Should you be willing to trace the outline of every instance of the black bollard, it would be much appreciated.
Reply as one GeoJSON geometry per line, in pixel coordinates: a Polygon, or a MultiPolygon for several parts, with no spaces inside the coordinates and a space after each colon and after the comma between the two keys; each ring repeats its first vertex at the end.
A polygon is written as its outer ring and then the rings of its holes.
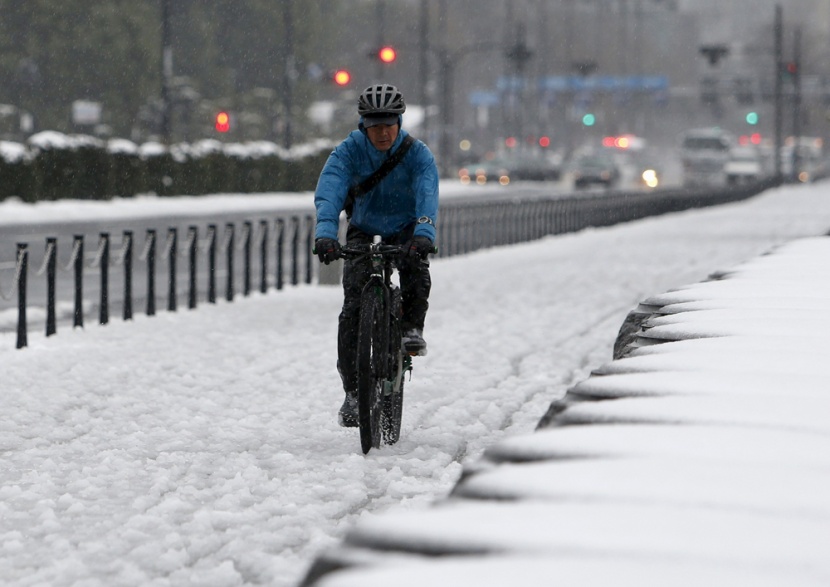
{"type": "Polygon", "coordinates": [[[46,257],[45,261],[47,281],[47,298],[46,337],[56,334],[56,268],[57,246],[57,239],[49,236],[46,240],[46,257]]]}
{"type": "Polygon", "coordinates": [[[227,237],[226,241],[227,245],[226,254],[226,267],[227,271],[226,290],[226,301],[233,301],[234,293],[234,258],[235,236],[234,223],[226,223],[226,233],[227,237]]]}
{"type": "Polygon", "coordinates": [[[27,318],[26,314],[27,296],[28,253],[27,247],[27,243],[17,243],[18,282],[18,322],[16,348],[20,349],[27,346],[27,318]]]}
{"type": "Polygon", "coordinates": [[[154,316],[156,312],[155,293],[155,267],[156,245],[156,231],[153,229],[147,229],[147,255],[146,259],[147,269],[147,293],[146,312],[147,316],[154,316]]]}
{"type": "Polygon", "coordinates": [[[306,262],[305,281],[306,285],[312,283],[313,274],[312,253],[314,237],[313,233],[314,231],[314,224],[312,216],[306,216],[305,224],[306,234],[305,257],[306,262]]]}
{"type": "Polygon", "coordinates": [[[133,232],[126,229],[123,233],[123,241],[122,245],[124,252],[123,262],[124,270],[124,287],[123,320],[131,320],[133,316],[133,293],[132,280],[133,276],[132,272],[133,266],[133,232]]]}
{"type": "Polygon", "coordinates": [[[74,300],[73,323],[73,328],[83,327],[83,279],[84,257],[84,235],[74,235],[73,244],[74,259],[73,262],[74,284],[74,300]]]}
{"type": "Polygon", "coordinates": [[[276,222],[276,271],[275,286],[277,290],[283,289],[284,281],[284,268],[283,264],[284,242],[285,221],[280,217],[276,222]]]}
{"type": "Polygon", "coordinates": [[[292,250],[291,254],[292,262],[292,269],[291,282],[295,287],[299,282],[299,260],[298,256],[299,252],[299,218],[295,216],[291,218],[292,234],[292,250]]]}
{"type": "Polygon", "coordinates": [[[208,303],[216,304],[216,248],[217,228],[216,224],[208,224],[208,286],[207,299],[208,303]]]}
{"type": "Polygon", "coordinates": [[[267,292],[267,264],[268,238],[269,234],[268,229],[268,220],[260,220],[260,227],[261,236],[260,249],[260,292],[264,294],[267,292]]]}
{"type": "Polygon", "coordinates": [[[197,263],[198,241],[198,226],[192,225],[188,229],[189,233],[188,237],[189,247],[188,257],[189,261],[189,277],[188,300],[188,309],[194,309],[197,305],[197,263]]]}
{"type": "Polygon", "coordinates": [[[168,301],[167,310],[173,312],[177,311],[177,290],[176,285],[177,267],[178,233],[176,227],[170,227],[168,231],[168,242],[169,246],[167,264],[168,262],[168,301]]]}
{"type": "Polygon", "coordinates": [[[251,221],[244,221],[243,262],[243,295],[247,297],[250,295],[251,285],[251,248],[252,226],[251,221]]]}
{"type": "Polygon", "coordinates": [[[99,248],[101,246],[100,267],[100,273],[101,279],[100,294],[99,323],[103,325],[108,323],[109,319],[108,294],[109,276],[109,256],[110,238],[108,232],[100,232],[99,248]]]}

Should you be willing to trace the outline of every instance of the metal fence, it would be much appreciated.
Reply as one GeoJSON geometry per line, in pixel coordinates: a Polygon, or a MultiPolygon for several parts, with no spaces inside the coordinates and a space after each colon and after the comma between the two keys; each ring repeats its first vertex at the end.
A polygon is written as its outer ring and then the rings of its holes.
{"type": "Polygon", "coordinates": [[[748,198],[775,185],[771,180],[727,189],[681,189],[622,192],[591,192],[563,195],[538,195],[482,201],[448,201],[441,205],[437,239],[440,257],[463,254],[484,248],[507,245],[539,239],[545,236],[577,231],[589,227],[601,227],[661,214],[737,201],[748,198]]]}
{"type": "MultiPolygon", "coordinates": [[[[122,318],[133,319],[136,284],[136,262],[142,265],[143,286],[141,290],[147,316],[156,314],[158,272],[166,276],[166,311],[178,311],[180,282],[185,288],[183,298],[189,310],[196,308],[200,300],[215,304],[223,285],[225,301],[233,301],[238,292],[247,297],[255,289],[264,294],[271,289],[280,290],[286,285],[313,284],[317,265],[311,251],[313,245],[314,217],[295,216],[230,222],[209,224],[203,235],[195,225],[189,226],[182,243],[178,228],[170,227],[162,243],[155,229],[148,229],[137,255],[134,231],[125,230],[116,244],[108,232],[100,232],[94,254],[85,255],[85,236],[75,234],[68,263],[58,263],[58,238],[47,238],[42,265],[33,274],[46,280],[46,336],[57,333],[56,286],[58,269],[71,274],[74,285],[72,327],[84,327],[84,302],[98,303],[98,324],[107,324],[110,319],[111,269],[120,268],[122,318]],[[84,280],[91,275],[98,280],[98,300],[85,299],[84,280]]],[[[664,190],[648,192],[588,192],[580,194],[509,196],[496,200],[447,200],[441,204],[437,241],[439,258],[464,254],[480,249],[530,241],[586,228],[606,226],[659,214],[743,200],[773,186],[770,181],[735,188],[698,190],[664,190]]],[[[16,261],[2,268],[13,275],[9,291],[0,286],[0,296],[9,301],[17,295],[17,348],[27,347],[27,297],[30,273],[28,243],[17,243],[16,261]]]]}

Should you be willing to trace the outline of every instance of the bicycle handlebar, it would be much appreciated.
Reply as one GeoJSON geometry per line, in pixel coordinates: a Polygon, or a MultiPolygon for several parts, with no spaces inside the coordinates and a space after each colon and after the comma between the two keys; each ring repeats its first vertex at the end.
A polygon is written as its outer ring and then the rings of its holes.
{"type": "MultiPolygon", "coordinates": [[[[393,256],[399,256],[405,253],[406,249],[404,245],[394,245],[384,244],[376,245],[372,243],[362,243],[358,244],[348,244],[340,246],[338,258],[350,259],[354,259],[373,254],[379,254],[384,257],[393,256]]],[[[429,253],[432,254],[437,254],[438,248],[433,246],[429,253]]],[[[317,254],[316,248],[312,248],[312,253],[317,254]]]]}
{"type": "Polygon", "coordinates": [[[340,251],[340,258],[353,259],[374,254],[379,254],[383,256],[399,256],[404,252],[405,248],[400,245],[390,245],[386,244],[374,245],[370,243],[363,244],[349,244],[341,246],[340,251]]]}

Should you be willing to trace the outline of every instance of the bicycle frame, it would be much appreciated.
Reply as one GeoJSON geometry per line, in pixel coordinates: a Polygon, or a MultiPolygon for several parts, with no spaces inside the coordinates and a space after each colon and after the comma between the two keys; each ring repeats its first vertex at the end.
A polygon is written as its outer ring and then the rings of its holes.
{"type": "Polygon", "coordinates": [[[411,356],[401,348],[401,304],[400,289],[392,280],[396,258],[403,252],[400,246],[383,244],[380,236],[374,236],[372,244],[346,245],[341,250],[342,256],[348,259],[358,259],[368,257],[371,263],[371,272],[361,294],[361,324],[358,339],[359,364],[364,367],[358,372],[361,444],[365,454],[371,447],[379,447],[381,439],[388,444],[394,444],[399,438],[403,396],[404,373],[411,370],[411,356]],[[369,320],[364,320],[364,316],[369,316],[369,320]],[[364,344],[360,342],[372,340],[364,344]]]}

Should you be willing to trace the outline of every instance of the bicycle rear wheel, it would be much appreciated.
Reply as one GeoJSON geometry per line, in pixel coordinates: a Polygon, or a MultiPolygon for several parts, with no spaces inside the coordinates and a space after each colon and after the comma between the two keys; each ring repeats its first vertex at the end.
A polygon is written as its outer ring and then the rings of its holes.
{"type": "Polygon", "coordinates": [[[357,346],[358,392],[358,416],[362,451],[365,455],[370,449],[379,447],[381,439],[381,418],[384,387],[388,364],[388,319],[383,298],[383,289],[379,287],[368,287],[361,296],[361,304],[357,346]]]}

